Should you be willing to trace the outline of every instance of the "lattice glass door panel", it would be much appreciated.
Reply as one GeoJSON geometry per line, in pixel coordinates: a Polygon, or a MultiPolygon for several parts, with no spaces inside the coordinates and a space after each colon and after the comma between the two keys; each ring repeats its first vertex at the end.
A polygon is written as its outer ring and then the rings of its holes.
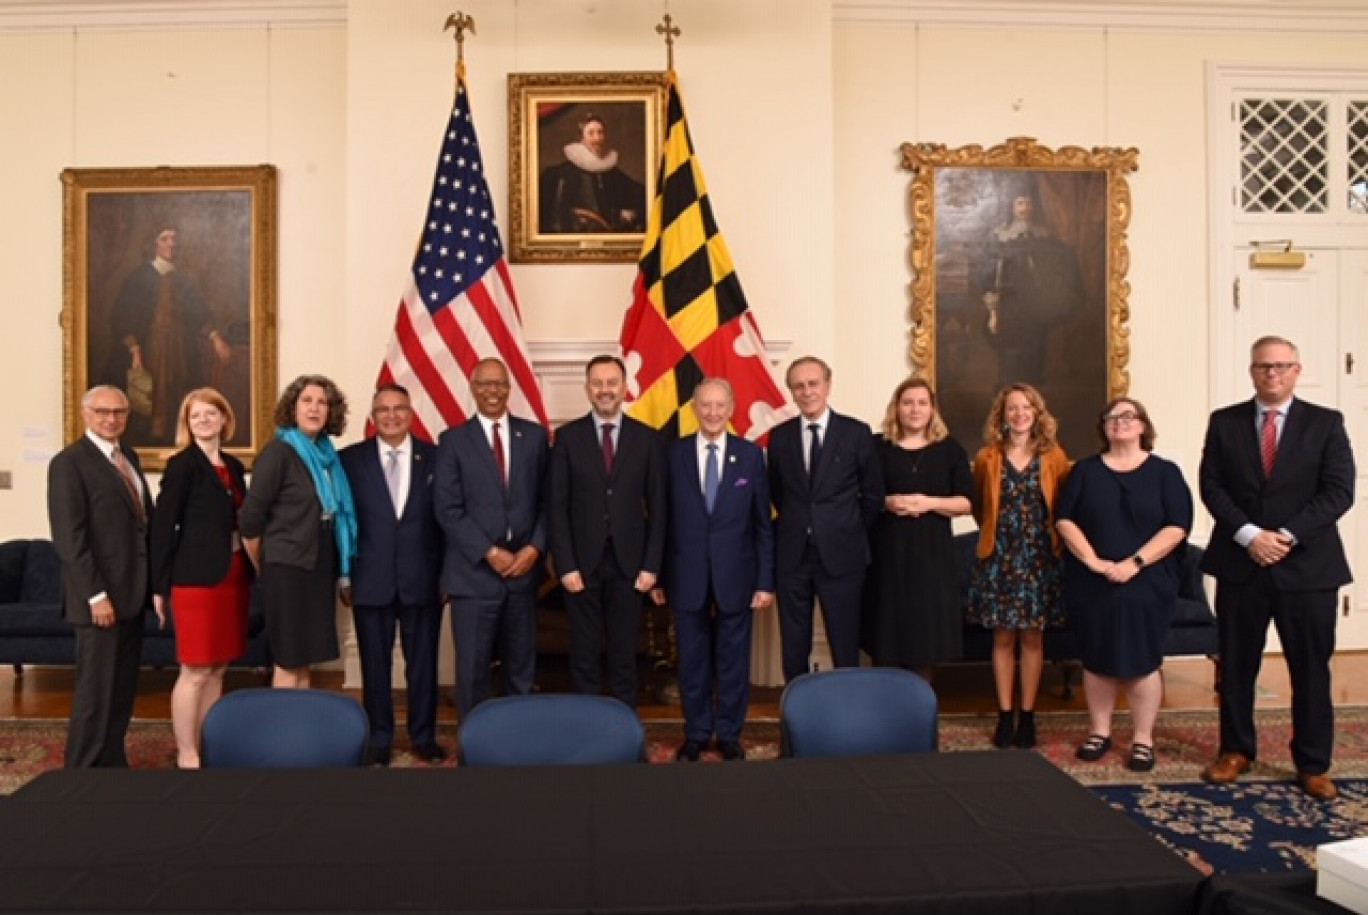
{"type": "Polygon", "coordinates": [[[1239,104],[1241,172],[1240,197],[1241,210],[1246,213],[1297,214],[1318,214],[1326,212],[1329,204],[1330,163],[1329,116],[1328,104],[1318,99],[1297,99],[1245,98],[1239,104]]]}
{"type": "Polygon", "coordinates": [[[1348,199],[1347,204],[1349,212],[1360,215],[1368,215],[1368,101],[1349,101],[1346,110],[1346,141],[1348,157],[1347,168],[1348,199]]]}

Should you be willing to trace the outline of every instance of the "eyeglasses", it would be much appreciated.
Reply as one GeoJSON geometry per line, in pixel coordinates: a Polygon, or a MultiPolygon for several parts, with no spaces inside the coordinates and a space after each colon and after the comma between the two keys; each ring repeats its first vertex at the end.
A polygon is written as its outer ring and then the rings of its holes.
{"type": "Polygon", "coordinates": [[[1104,422],[1115,425],[1130,424],[1140,419],[1139,415],[1133,411],[1126,411],[1118,414],[1111,414],[1104,416],[1104,422]]]}
{"type": "Polygon", "coordinates": [[[411,407],[407,405],[403,405],[387,406],[378,406],[373,408],[373,415],[403,414],[411,412],[411,407]]]}
{"type": "Polygon", "coordinates": [[[102,407],[86,407],[90,412],[100,419],[119,418],[127,416],[131,410],[127,407],[108,408],[102,407]]]}
{"type": "Polygon", "coordinates": [[[1258,362],[1251,364],[1251,371],[1255,373],[1265,373],[1272,372],[1279,375],[1284,374],[1295,368],[1299,367],[1299,363],[1293,362],[1258,362]]]}

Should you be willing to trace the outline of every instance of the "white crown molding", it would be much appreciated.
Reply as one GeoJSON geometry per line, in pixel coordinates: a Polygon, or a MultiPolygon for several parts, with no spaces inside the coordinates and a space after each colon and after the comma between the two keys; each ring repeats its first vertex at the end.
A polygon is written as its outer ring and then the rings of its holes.
{"type": "Polygon", "coordinates": [[[347,0],[0,0],[0,33],[71,31],[108,31],[260,28],[265,27],[316,27],[326,25],[345,25],[347,18],[347,0]]]}
{"type": "Polygon", "coordinates": [[[1368,34],[1368,5],[1361,0],[832,0],[834,22],[910,25],[926,24],[976,28],[1073,29],[1125,31],[1223,33],[1231,34],[1252,32],[1368,34]]]}

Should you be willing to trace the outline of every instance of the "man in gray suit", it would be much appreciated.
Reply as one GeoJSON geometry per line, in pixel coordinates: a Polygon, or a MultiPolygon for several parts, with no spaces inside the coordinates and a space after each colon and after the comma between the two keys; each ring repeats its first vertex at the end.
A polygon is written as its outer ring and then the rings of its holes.
{"type": "Polygon", "coordinates": [[[122,391],[112,386],[99,386],[88,391],[81,402],[86,434],[57,454],[49,464],[48,506],[52,538],[61,563],[65,616],[75,629],[76,672],[65,757],[66,767],[127,767],[124,740],[136,697],[144,613],[149,597],[148,523],[153,504],[135,453],[119,447],[129,416],[129,402],[122,391]]]}
{"type": "Polygon", "coordinates": [[[546,508],[543,483],[548,461],[547,435],[539,424],[508,414],[509,376],[505,363],[492,357],[476,364],[470,382],[478,413],[462,425],[447,430],[440,436],[435,477],[435,509],[446,540],[441,586],[451,599],[451,617],[457,660],[457,708],[461,718],[492,693],[490,664],[496,652],[501,660],[507,694],[529,694],[534,684],[536,653],[536,592],[546,548],[546,508]]]}

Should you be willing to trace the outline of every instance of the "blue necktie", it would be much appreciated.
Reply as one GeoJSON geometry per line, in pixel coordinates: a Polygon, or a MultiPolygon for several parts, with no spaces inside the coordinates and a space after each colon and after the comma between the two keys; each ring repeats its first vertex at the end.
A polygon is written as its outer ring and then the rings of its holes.
{"type": "Polygon", "coordinates": [[[708,453],[704,481],[704,492],[707,511],[711,513],[714,507],[720,484],[720,474],[718,460],[717,446],[714,442],[706,445],[708,453]]]}
{"type": "Polygon", "coordinates": [[[809,423],[807,427],[810,433],[808,468],[808,473],[810,480],[815,474],[821,452],[821,428],[819,423],[809,423]]]}

